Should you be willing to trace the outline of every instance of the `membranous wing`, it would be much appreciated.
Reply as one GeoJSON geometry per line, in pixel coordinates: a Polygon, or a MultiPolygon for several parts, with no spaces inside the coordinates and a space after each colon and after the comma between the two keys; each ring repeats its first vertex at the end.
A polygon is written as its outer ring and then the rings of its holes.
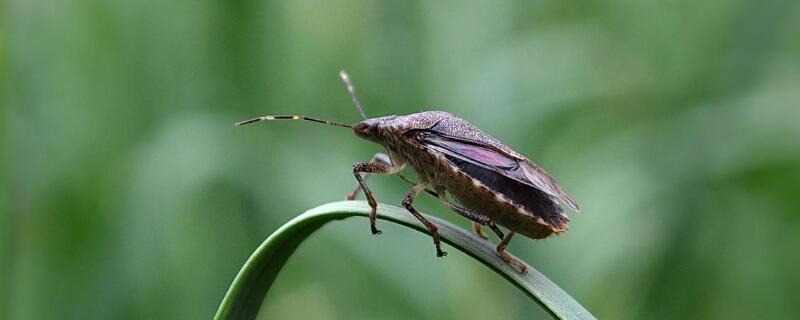
{"type": "Polygon", "coordinates": [[[444,134],[433,131],[422,131],[417,136],[424,144],[428,148],[473,164],[515,180],[535,188],[551,196],[559,199],[575,211],[579,211],[578,205],[547,172],[537,166],[528,159],[513,156],[495,147],[476,141],[444,134]]]}

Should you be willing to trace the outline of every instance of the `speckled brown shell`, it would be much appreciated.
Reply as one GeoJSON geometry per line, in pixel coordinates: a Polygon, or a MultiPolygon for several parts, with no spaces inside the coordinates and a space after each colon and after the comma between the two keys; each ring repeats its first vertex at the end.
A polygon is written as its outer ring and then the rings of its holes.
{"type": "Polygon", "coordinates": [[[436,190],[445,190],[459,203],[465,207],[487,216],[497,224],[534,239],[538,239],[567,231],[568,220],[558,203],[559,197],[576,210],[577,205],[546,172],[537,167],[526,158],[465,121],[445,112],[433,111],[395,117],[383,124],[385,145],[394,159],[400,163],[408,163],[422,179],[430,182],[436,190]],[[417,133],[423,130],[461,138],[492,147],[496,150],[516,159],[523,165],[529,165],[528,169],[533,170],[537,181],[526,183],[509,180],[512,185],[506,185],[502,188],[485,184],[465,170],[463,165],[453,158],[426,146],[417,133]],[[511,196],[519,197],[520,192],[528,194],[540,205],[531,205],[531,200],[526,204],[514,200],[511,196]],[[509,187],[515,188],[513,194],[505,194],[498,190],[510,190],[509,187]]]}

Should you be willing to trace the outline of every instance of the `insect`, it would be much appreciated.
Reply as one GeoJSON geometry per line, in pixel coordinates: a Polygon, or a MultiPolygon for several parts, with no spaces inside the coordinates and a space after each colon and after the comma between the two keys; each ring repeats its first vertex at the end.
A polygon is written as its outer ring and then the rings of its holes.
{"type": "Polygon", "coordinates": [[[435,197],[446,207],[457,214],[471,220],[474,232],[484,239],[489,240],[481,227],[486,226],[501,239],[495,248],[498,256],[522,273],[527,271],[525,265],[507,253],[506,249],[513,236],[518,233],[534,239],[540,239],[565,232],[569,221],[559,202],[579,213],[579,206],[548,173],[523,156],[464,120],[445,112],[438,111],[422,112],[401,116],[394,115],[367,119],[347,72],[341,71],[340,75],[356,108],[364,120],[352,125],[297,115],[262,116],[236,123],[237,127],[265,120],[304,120],[352,129],[357,136],[384,146],[388,154],[378,153],[368,162],[356,162],[351,169],[359,185],[345,197],[352,201],[362,189],[371,208],[369,217],[371,233],[378,234],[382,232],[376,227],[377,201],[365,181],[370,174],[396,174],[413,186],[400,202],[409,212],[426,226],[432,237],[438,258],[447,255],[442,249],[437,227],[416,210],[413,203],[418,194],[425,192],[435,197]],[[417,183],[402,175],[401,171],[407,164],[418,174],[417,183]],[[508,232],[504,234],[498,225],[508,228],[508,232]]]}

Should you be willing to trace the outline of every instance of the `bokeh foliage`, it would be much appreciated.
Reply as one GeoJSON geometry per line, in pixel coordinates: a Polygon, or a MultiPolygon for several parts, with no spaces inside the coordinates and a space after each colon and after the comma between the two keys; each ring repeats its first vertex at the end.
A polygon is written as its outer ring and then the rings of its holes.
{"type": "MultiPolygon", "coordinates": [[[[405,114],[430,109],[446,110],[467,119],[527,155],[554,174],[583,206],[566,235],[546,241],[516,240],[510,250],[537,267],[601,319],[797,318],[800,298],[800,196],[800,3],[793,1],[429,1],[98,1],[8,0],[3,3],[0,42],[4,136],[3,212],[0,218],[0,319],[210,318],[235,273],[259,242],[293,215],[321,203],[340,199],[354,184],[350,171],[351,162],[368,159],[381,149],[343,130],[302,123],[272,123],[234,130],[232,123],[260,113],[298,113],[354,123],[358,117],[336,75],[341,68],[351,73],[369,115],[405,114]]],[[[545,316],[515,288],[455,251],[443,261],[434,257],[429,238],[387,225],[379,240],[369,234],[366,223],[332,224],[300,248],[270,294],[262,318],[371,319],[507,319],[545,316]]],[[[398,179],[375,177],[370,181],[380,200],[397,204],[408,186],[398,179]]],[[[420,209],[468,226],[431,199],[421,198],[420,209]]]]}

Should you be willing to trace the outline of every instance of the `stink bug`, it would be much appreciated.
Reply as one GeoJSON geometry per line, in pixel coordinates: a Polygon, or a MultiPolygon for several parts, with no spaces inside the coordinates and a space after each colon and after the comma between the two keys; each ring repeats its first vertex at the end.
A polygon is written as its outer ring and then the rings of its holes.
{"type": "Polygon", "coordinates": [[[549,174],[528,159],[467,122],[446,112],[437,111],[423,112],[400,116],[396,115],[367,119],[347,73],[341,70],[340,75],[357,109],[364,120],[352,125],[344,124],[297,115],[262,116],[234,124],[240,126],[264,120],[304,120],[351,128],[357,136],[383,145],[389,154],[378,153],[368,162],[356,162],[353,166],[353,174],[359,184],[346,198],[352,201],[362,189],[372,210],[369,217],[371,232],[376,235],[382,232],[376,228],[377,201],[365,182],[369,174],[397,174],[404,180],[414,185],[401,202],[406,209],[427,227],[433,239],[438,257],[447,255],[441,248],[437,227],[418,212],[412,204],[417,195],[424,191],[439,199],[450,210],[473,221],[474,232],[485,240],[489,237],[480,229],[486,225],[501,239],[496,248],[497,255],[523,273],[527,272],[524,264],[507,254],[506,247],[516,232],[534,239],[540,239],[566,231],[569,220],[563,212],[559,200],[575,211],[579,211],[578,205],[549,174]],[[400,173],[407,163],[419,176],[419,182],[412,182],[400,173]],[[505,226],[509,231],[505,235],[496,225],[505,226]]]}

